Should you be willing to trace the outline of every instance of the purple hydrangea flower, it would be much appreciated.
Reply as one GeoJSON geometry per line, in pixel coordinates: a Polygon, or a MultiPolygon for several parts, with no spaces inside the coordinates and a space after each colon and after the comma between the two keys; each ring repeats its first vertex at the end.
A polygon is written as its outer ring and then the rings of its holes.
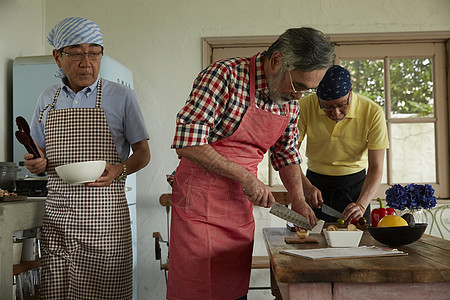
{"type": "Polygon", "coordinates": [[[432,195],[434,194],[434,190],[430,184],[420,185],[412,183],[407,185],[404,187],[398,184],[394,185],[385,192],[386,196],[386,201],[389,207],[396,209],[402,210],[406,208],[411,209],[420,209],[418,208],[428,209],[433,208],[436,204],[436,197],[432,195]]]}

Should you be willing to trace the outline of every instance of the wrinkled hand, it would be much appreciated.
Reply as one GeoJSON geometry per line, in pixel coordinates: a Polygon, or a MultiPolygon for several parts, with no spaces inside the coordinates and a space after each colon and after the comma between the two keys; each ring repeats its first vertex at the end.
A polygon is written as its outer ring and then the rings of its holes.
{"type": "Polygon", "coordinates": [[[116,178],[122,173],[122,165],[120,164],[113,165],[107,162],[106,163],[105,169],[102,175],[94,182],[90,183],[86,183],[85,186],[92,187],[103,187],[111,185],[111,184],[114,180],[116,178]]]}
{"type": "Polygon", "coordinates": [[[361,205],[354,203],[350,203],[345,209],[343,212],[344,218],[345,216],[345,221],[346,223],[350,223],[353,219],[359,220],[364,214],[365,213],[365,209],[361,205]]]}
{"type": "Polygon", "coordinates": [[[258,206],[266,207],[271,207],[275,200],[268,186],[267,186],[255,177],[254,177],[244,184],[243,185],[244,193],[246,194],[249,201],[258,206]]]}
{"type": "Polygon", "coordinates": [[[323,203],[323,200],[322,195],[320,190],[313,185],[312,184],[310,185],[304,185],[304,191],[306,202],[311,206],[309,207],[320,208],[319,203],[319,202],[323,203]]]}
{"type": "MultiPolygon", "coordinates": [[[[305,201],[296,201],[291,204],[292,211],[293,210],[297,212],[306,218],[310,224],[312,228],[316,226],[318,221],[313,210],[311,208],[305,201]]],[[[298,228],[300,227],[296,226],[296,230],[300,229],[298,228]]]]}
{"type": "Polygon", "coordinates": [[[39,152],[40,156],[39,158],[34,159],[34,155],[27,152],[24,156],[25,165],[30,172],[34,174],[44,173],[46,171],[47,165],[47,160],[43,152],[37,145],[35,141],[33,141],[35,144],[39,152]]]}

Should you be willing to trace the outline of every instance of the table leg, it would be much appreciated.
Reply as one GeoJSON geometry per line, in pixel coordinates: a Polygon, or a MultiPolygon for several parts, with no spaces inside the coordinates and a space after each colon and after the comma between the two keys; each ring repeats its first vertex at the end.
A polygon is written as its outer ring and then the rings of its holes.
{"type": "Polygon", "coordinates": [[[275,297],[274,300],[282,300],[281,292],[280,291],[276,280],[272,269],[272,267],[270,264],[270,274],[271,292],[274,297],[275,297]]]}

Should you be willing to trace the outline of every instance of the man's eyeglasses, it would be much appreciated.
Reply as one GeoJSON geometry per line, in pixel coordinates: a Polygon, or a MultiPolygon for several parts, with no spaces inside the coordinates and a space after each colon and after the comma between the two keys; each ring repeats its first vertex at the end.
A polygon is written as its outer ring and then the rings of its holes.
{"type": "Polygon", "coordinates": [[[78,52],[68,53],[62,52],[60,53],[65,55],[72,61],[82,61],[85,57],[86,54],[90,60],[98,60],[102,58],[103,54],[103,52],[101,51],[99,52],[86,52],[88,53],[78,52]]]}
{"type": "Polygon", "coordinates": [[[330,107],[325,107],[320,104],[320,101],[319,104],[320,108],[324,111],[326,112],[330,112],[336,109],[341,110],[343,110],[348,107],[350,98],[351,90],[350,91],[348,94],[346,102],[342,104],[336,106],[330,107]]]}
{"type": "Polygon", "coordinates": [[[292,89],[293,89],[293,93],[295,94],[299,94],[303,95],[306,94],[310,94],[315,93],[316,89],[307,89],[299,91],[296,90],[294,86],[292,78],[291,73],[292,72],[288,71],[289,76],[292,89]]]}

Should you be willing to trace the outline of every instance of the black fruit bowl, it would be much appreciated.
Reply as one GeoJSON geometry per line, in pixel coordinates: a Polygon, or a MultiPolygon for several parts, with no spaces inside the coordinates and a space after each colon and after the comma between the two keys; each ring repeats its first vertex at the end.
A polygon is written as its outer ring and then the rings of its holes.
{"type": "Polygon", "coordinates": [[[418,223],[413,226],[386,227],[368,227],[368,231],[374,239],[381,243],[392,247],[396,247],[406,245],[414,242],[418,240],[422,236],[424,232],[427,227],[427,223],[418,223]]]}

